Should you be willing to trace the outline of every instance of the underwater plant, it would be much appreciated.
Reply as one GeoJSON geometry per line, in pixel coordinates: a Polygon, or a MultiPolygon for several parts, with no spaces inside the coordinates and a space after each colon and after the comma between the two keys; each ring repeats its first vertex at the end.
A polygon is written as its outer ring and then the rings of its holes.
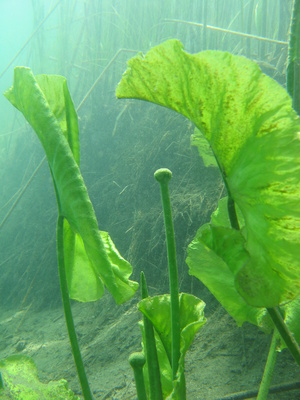
{"type": "Polygon", "coordinates": [[[293,106],[296,111],[300,114],[300,96],[299,92],[300,84],[299,78],[300,70],[299,62],[300,58],[300,48],[299,44],[300,38],[299,31],[300,33],[300,0],[295,0],[293,3],[293,10],[291,20],[290,29],[290,33],[287,64],[286,81],[287,90],[293,100],[293,106]]]}
{"type": "Polygon", "coordinates": [[[193,143],[197,145],[200,155],[207,159],[208,146],[203,146],[203,138],[210,146],[210,156],[214,157],[222,175],[229,198],[222,199],[209,224],[202,226],[189,246],[187,262],[190,274],[195,276],[203,282],[240,326],[247,321],[267,330],[279,331],[281,338],[278,348],[288,347],[296,361],[300,366],[300,352],[298,343],[300,339],[299,302],[300,288],[300,261],[299,257],[300,241],[300,119],[292,107],[291,99],[285,90],[276,82],[262,73],[257,64],[245,58],[221,51],[204,51],[193,55],[184,51],[181,43],[177,40],[169,40],[151,49],[146,55],[139,54],[128,61],[128,66],[116,91],[117,98],[133,98],[149,101],[177,111],[192,121],[198,129],[194,132],[193,143]]]}
{"type": "MultiPolygon", "coordinates": [[[[150,50],[145,57],[140,55],[130,60],[128,69],[117,89],[117,96],[147,100],[173,109],[189,118],[198,127],[193,136],[193,144],[198,146],[199,154],[209,163],[214,159],[220,169],[229,197],[222,199],[210,222],[201,227],[189,247],[187,261],[190,272],[205,284],[239,325],[247,321],[274,333],[266,373],[272,368],[276,348],[288,347],[300,365],[299,339],[300,335],[299,317],[300,261],[298,257],[300,241],[300,156],[300,121],[285,90],[261,72],[256,64],[244,58],[221,52],[208,51],[193,55],[186,53],[178,40],[170,40],[150,50]]],[[[133,268],[118,254],[107,232],[99,232],[97,220],[79,169],[79,149],[77,117],[64,77],[41,75],[35,77],[28,68],[19,67],[15,69],[14,86],[5,94],[11,103],[22,112],[37,134],[45,150],[54,185],[58,206],[57,247],[60,281],[67,326],[84,398],[92,398],[78,347],[69,298],[81,301],[90,301],[100,298],[106,285],[118,303],[124,302],[135,293],[138,284],[128,280],[133,268]]],[[[185,399],[184,357],[197,331],[205,322],[203,314],[204,303],[192,295],[178,293],[174,236],[170,227],[170,206],[165,216],[170,277],[170,295],[148,297],[145,280],[142,276],[142,299],[138,306],[144,317],[142,328],[144,353],[131,357],[131,364],[138,367],[137,386],[141,393],[140,397],[185,399]],[[158,358],[159,374],[152,367],[149,357],[158,358]],[[156,392],[152,392],[154,378],[156,383],[156,392]]],[[[165,170],[157,176],[165,190],[171,174],[165,170]]],[[[269,382],[263,381],[260,399],[266,398],[269,382]]],[[[164,209],[166,201],[162,190],[164,209]]]]}
{"type": "Polygon", "coordinates": [[[184,369],[184,361],[186,353],[191,345],[195,335],[206,322],[204,315],[205,303],[194,295],[186,293],[179,293],[177,263],[176,257],[175,238],[169,192],[169,182],[172,176],[172,172],[164,167],[155,172],[154,176],[160,185],[165,225],[167,247],[170,293],[151,297],[149,296],[144,273],[141,273],[141,287],[142,299],[138,304],[138,309],[143,313],[143,319],[140,323],[142,334],[143,353],[134,353],[130,356],[129,361],[134,371],[138,400],[162,400],[168,398],[178,399],[182,400],[186,399],[186,389],[184,369]]]}
{"type": "Polygon", "coordinates": [[[5,387],[0,388],[0,396],[2,400],[7,400],[11,399],[18,400],[36,400],[40,399],[49,400],[53,399],[60,400],[79,400],[79,397],[72,392],[68,387],[68,383],[63,378],[58,381],[51,381],[48,383],[39,382],[37,368],[34,362],[30,357],[23,355],[13,355],[0,361],[0,367],[5,377],[5,387]]]}
{"type": "Polygon", "coordinates": [[[24,116],[35,131],[45,151],[54,186],[58,208],[57,237],[57,251],[60,285],[66,322],[73,354],[83,394],[85,399],[92,399],[91,393],[81,357],[73,320],[70,302],[70,298],[81,302],[94,301],[100,298],[103,294],[105,285],[119,305],[133,296],[138,287],[138,283],[128,279],[133,271],[131,265],[119,254],[107,232],[99,231],[97,219],[79,168],[79,135],[77,115],[64,77],[53,75],[40,75],[34,76],[29,68],[21,67],[16,67],[14,71],[14,82],[12,88],[5,92],[6,97],[24,116]]]}

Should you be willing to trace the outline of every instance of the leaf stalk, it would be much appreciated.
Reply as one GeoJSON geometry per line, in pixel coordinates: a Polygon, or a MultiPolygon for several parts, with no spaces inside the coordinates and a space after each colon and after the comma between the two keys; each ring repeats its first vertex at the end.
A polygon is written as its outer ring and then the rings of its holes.
{"type": "Polygon", "coordinates": [[[163,168],[156,171],[154,175],[155,179],[159,182],[160,186],[164,217],[166,235],[168,260],[170,293],[171,305],[171,325],[172,347],[172,377],[175,381],[178,369],[180,354],[180,334],[179,301],[178,278],[175,241],[175,237],[172,216],[171,205],[169,193],[169,182],[172,176],[171,170],[163,168]]]}
{"type": "Polygon", "coordinates": [[[275,308],[268,308],[267,310],[275,326],[279,332],[286,345],[290,351],[293,357],[299,366],[300,366],[300,349],[298,344],[284,322],[284,321],[278,308],[274,307],[275,308]]]}
{"type": "Polygon", "coordinates": [[[63,226],[64,216],[59,215],[57,223],[57,250],[58,264],[60,285],[65,319],[67,327],[69,338],[76,367],[82,390],[83,395],[85,400],[91,400],[93,399],[85,371],[80,351],[76,333],[72,313],[68,289],[65,268],[64,256],[63,237],[63,226]]]}
{"type": "MultiPolygon", "coordinates": [[[[162,391],[160,375],[160,370],[157,351],[155,340],[154,328],[152,322],[143,314],[143,320],[145,336],[144,351],[146,355],[146,359],[148,367],[148,370],[150,398],[152,400],[163,400],[163,396],[162,391]]],[[[148,291],[145,276],[143,272],[141,274],[141,289],[142,299],[148,298],[148,291]]]]}
{"type": "Polygon", "coordinates": [[[257,400],[267,400],[267,398],[269,391],[271,383],[273,373],[276,361],[277,355],[276,349],[279,337],[279,335],[277,329],[275,328],[273,332],[272,338],[269,351],[267,360],[264,371],[257,398],[257,400]]]}

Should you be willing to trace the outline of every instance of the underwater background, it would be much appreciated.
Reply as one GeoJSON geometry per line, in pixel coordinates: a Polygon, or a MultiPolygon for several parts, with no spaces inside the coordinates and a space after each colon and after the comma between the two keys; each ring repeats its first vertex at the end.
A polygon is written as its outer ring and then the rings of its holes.
{"type": "MultiPolygon", "coordinates": [[[[159,188],[152,175],[158,167],[168,167],[173,173],[170,190],[176,239],[180,290],[197,295],[207,304],[205,312],[208,322],[198,335],[186,359],[187,399],[220,399],[228,394],[258,387],[266,360],[270,337],[248,323],[239,328],[200,281],[190,276],[185,261],[187,248],[200,225],[208,222],[219,201],[227,193],[217,167],[205,167],[190,139],[195,127],[189,120],[174,112],[145,102],[116,99],[115,90],[126,68],[126,61],[139,52],[145,53],[152,47],[170,38],[178,38],[187,52],[195,53],[208,49],[227,51],[255,60],[264,72],[284,86],[285,82],[289,27],[293,0],[137,0],[109,1],[103,0],[1,0],[0,5],[0,93],[12,86],[14,66],[26,65],[36,73],[65,75],[79,118],[81,170],[101,229],[109,232],[118,250],[133,266],[132,279],[139,280],[140,272],[144,270],[151,295],[168,292],[168,278],[165,236],[159,188]]],[[[0,359],[15,354],[27,354],[35,360],[41,382],[65,378],[74,392],[80,395],[80,388],[70,348],[62,310],[57,264],[56,247],[57,206],[51,177],[42,147],[31,127],[4,97],[0,96],[0,350],[0,359]]],[[[136,308],[139,294],[122,306],[117,306],[108,292],[99,302],[83,304],[72,302],[77,332],[90,384],[96,399],[136,399],[132,372],[127,360],[130,353],[140,348],[141,339],[138,323],[141,317],[136,308]]],[[[273,380],[278,384],[299,380],[299,374],[292,358],[285,349],[278,359],[273,380]]],[[[299,391],[268,395],[270,399],[298,399],[299,391]]]]}

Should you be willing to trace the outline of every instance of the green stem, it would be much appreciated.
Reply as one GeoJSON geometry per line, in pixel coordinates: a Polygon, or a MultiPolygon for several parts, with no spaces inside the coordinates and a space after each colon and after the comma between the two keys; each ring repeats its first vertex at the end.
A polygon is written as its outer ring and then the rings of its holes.
{"type": "Polygon", "coordinates": [[[275,328],[273,332],[273,334],[268,356],[263,375],[258,394],[257,400],[266,400],[268,395],[271,383],[273,373],[277,356],[276,348],[279,336],[277,329],[275,328]]]}
{"type": "Polygon", "coordinates": [[[273,307],[275,308],[268,308],[267,310],[269,314],[272,319],[274,324],[292,355],[299,366],[300,366],[300,349],[298,344],[294,338],[284,322],[279,310],[278,309],[278,308],[273,307]]]}
{"type": "Polygon", "coordinates": [[[4,389],[4,385],[1,372],[0,370],[0,390],[3,389],[4,389]]]}
{"type": "Polygon", "coordinates": [[[167,245],[168,264],[169,270],[169,276],[171,307],[171,325],[172,347],[172,377],[175,381],[178,369],[180,354],[180,322],[179,301],[178,278],[176,254],[175,239],[170,201],[168,184],[172,176],[172,174],[170,170],[163,168],[156,171],[154,175],[155,179],[160,183],[161,195],[163,207],[167,245]]]}
{"type": "Polygon", "coordinates": [[[67,283],[65,268],[64,258],[63,235],[63,225],[64,217],[59,214],[57,225],[57,248],[58,264],[60,285],[65,318],[66,323],[73,355],[84,398],[86,400],[91,400],[93,399],[88,382],[85,371],[79,347],[78,343],[73,319],[67,283]]]}
{"type": "MultiPolygon", "coordinates": [[[[234,393],[228,395],[218,399],[220,400],[242,400],[256,398],[258,394],[258,390],[254,389],[250,389],[252,390],[248,390],[234,393]]],[[[286,392],[295,390],[300,389],[300,381],[295,381],[297,382],[292,382],[285,384],[281,384],[272,386],[269,391],[270,394],[274,394],[286,392]]],[[[287,398],[291,398],[289,397],[284,397],[287,398]]]]}
{"type": "Polygon", "coordinates": [[[236,212],[234,199],[232,198],[227,182],[226,175],[216,158],[217,163],[219,167],[219,169],[222,175],[223,180],[227,193],[228,198],[227,203],[227,207],[230,223],[232,228],[237,230],[241,229],[240,228],[236,212]]]}
{"type": "Polygon", "coordinates": [[[240,229],[238,220],[236,212],[234,200],[232,198],[229,192],[228,191],[228,196],[227,207],[230,221],[231,225],[232,228],[238,230],[240,229]]]}
{"type": "Polygon", "coordinates": [[[287,90],[290,95],[293,99],[293,106],[296,111],[300,114],[300,97],[299,92],[300,80],[299,76],[300,72],[300,15],[300,0],[294,0],[294,3],[291,21],[288,53],[287,72],[287,90]]]}
{"type": "Polygon", "coordinates": [[[136,385],[136,389],[138,398],[138,400],[147,400],[147,396],[146,392],[144,379],[143,372],[143,368],[146,361],[144,354],[140,352],[141,353],[135,352],[137,353],[132,353],[129,357],[129,362],[134,372],[134,376],[136,385]]]}
{"type": "MultiPolygon", "coordinates": [[[[144,350],[146,355],[146,360],[148,369],[150,400],[163,400],[162,387],[161,388],[160,370],[157,352],[153,325],[149,319],[144,315],[143,320],[145,336],[144,350]]],[[[145,276],[143,272],[141,272],[141,294],[142,299],[148,297],[148,293],[146,281],[145,276]]]]}

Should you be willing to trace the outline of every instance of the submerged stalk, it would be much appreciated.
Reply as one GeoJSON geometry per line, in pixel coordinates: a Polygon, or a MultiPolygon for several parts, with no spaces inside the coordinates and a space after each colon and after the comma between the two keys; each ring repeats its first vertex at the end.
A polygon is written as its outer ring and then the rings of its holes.
{"type": "MultiPolygon", "coordinates": [[[[157,351],[154,330],[152,322],[144,315],[143,316],[144,331],[145,336],[144,351],[146,355],[146,360],[148,368],[149,386],[150,396],[150,400],[163,400],[163,396],[161,384],[160,374],[160,370],[157,351]]],[[[141,289],[142,299],[147,298],[148,296],[148,291],[145,276],[143,272],[141,274],[141,289]]]]}
{"type": "Polygon", "coordinates": [[[269,351],[268,356],[263,375],[258,394],[257,399],[258,400],[266,400],[268,395],[271,383],[273,373],[277,356],[276,348],[279,336],[277,329],[275,328],[273,332],[271,343],[269,351]]]}
{"type": "Polygon", "coordinates": [[[129,357],[129,362],[133,370],[134,374],[135,381],[138,400],[147,400],[147,397],[145,385],[143,373],[143,368],[145,364],[146,360],[144,354],[141,352],[134,352],[136,353],[132,353],[129,357]]]}
{"type": "Polygon", "coordinates": [[[4,389],[4,385],[1,372],[0,370],[0,390],[4,389]]]}
{"type": "Polygon", "coordinates": [[[300,97],[299,93],[300,81],[300,37],[299,39],[300,31],[300,0],[294,0],[293,10],[292,15],[290,28],[290,32],[288,54],[287,70],[286,74],[287,86],[287,90],[290,95],[293,99],[293,106],[297,113],[300,114],[300,97]]]}
{"type": "Polygon", "coordinates": [[[63,235],[63,225],[64,217],[59,214],[57,225],[57,248],[58,264],[60,285],[63,305],[65,317],[69,338],[76,367],[82,390],[83,396],[85,400],[91,400],[93,399],[85,371],[80,351],[75,329],[72,313],[68,289],[65,268],[64,258],[63,235]]]}
{"type": "Polygon", "coordinates": [[[284,341],[298,365],[300,366],[300,349],[298,344],[289,330],[284,322],[280,312],[277,307],[273,307],[275,308],[268,308],[267,310],[272,320],[280,335],[284,341]]]}
{"type": "Polygon", "coordinates": [[[180,324],[178,278],[177,266],[175,242],[175,237],[172,216],[168,184],[172,176],[171,171],[165,168],[163,168],[156,171],[154,175],[155,179],[160,183],[161,195],[163,207],[165,227],[166,234],[169,276],[171,307],[171,325],[172,347],[172,377],[175,381],[178,369],[180,354],[180,324]]]}
{"type": "Polygon", "coordinates": [[[228,199],[227,203],[228,213],[231,225],[232,228],[238,230],[240,229],[238,220],[236,212],[234,200],[232,198],[230,194],[228,194],[228,199]]]}

